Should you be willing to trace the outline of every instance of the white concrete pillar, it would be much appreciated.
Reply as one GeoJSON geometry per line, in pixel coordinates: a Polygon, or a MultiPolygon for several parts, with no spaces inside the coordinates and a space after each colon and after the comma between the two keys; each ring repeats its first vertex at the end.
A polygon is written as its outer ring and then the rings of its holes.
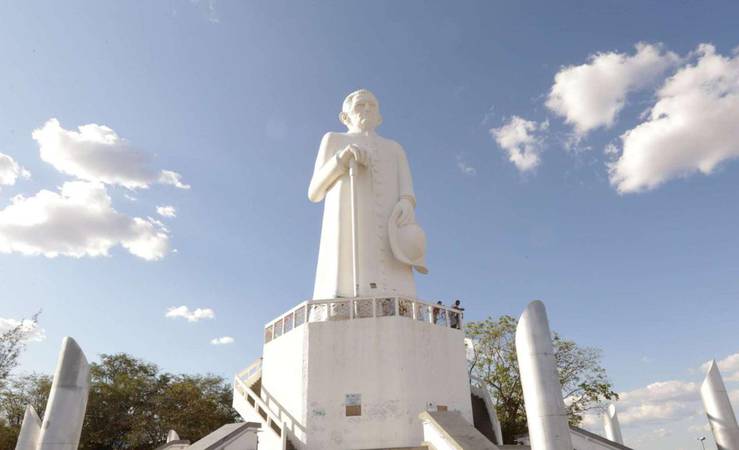
{"type": "Polygon", "coordinates": [[[618,418],[616,409],[614,404],[610,404],[607,409],[603,414],[605,433],[606,438],[613,442],[615,442],[623,445],[623,439],[618,418]]]}
{"type": "Polygon", "coordinates": [[[739,429],[734,412],[730,403],[728,394],[715,360],[714,359],[711,363],[703,383],[702,383],[700,391],[704,407],[718,450],[735,450],[739,449],[739,429]]]}
{"type": "Polygon", "coordinates": [[[79,346],[71,337],[64,337],[41,429],[38,450],[77,450],[85,413],[89,389],[89,366],[86,358],[79,346]]]}
{"type": "Polygon", "coordinates": [[[563,398],[558,373],[556,369],[554,351],[545,306],[540,300],[529,303],[519,320],[516,332],[516,348],[527,417],[530,441],[532,450],[573,450],[567,416],[563,398]]]}
{"type": "Polygon", "coordinates": [[[23,420],[16,445],[15,450],[36,450],[38,443],[42,422],[34,408],[30,404],[26,408],[23,420]]]}
{"type": "Polygon", "coordinates": [[[169,430],[166,440],[167,443],[180,440],[180,438],[178,434],[175,430],[169,430]]]}

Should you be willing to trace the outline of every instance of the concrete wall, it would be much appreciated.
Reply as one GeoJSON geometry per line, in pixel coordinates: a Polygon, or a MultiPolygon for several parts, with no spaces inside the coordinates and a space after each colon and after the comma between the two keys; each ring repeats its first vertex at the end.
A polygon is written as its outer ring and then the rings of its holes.
{"type": "Polygon", "coordinates": [[[441,404],[459,412],[472,424],[470,393],[462,331],[400,317],[382,317],[341,321],[308,323],[308,354],[307,425],[310,431],[307,442],[309,449],[353,449],[416,446],[423,440],[423,430],[418,414],[430,406],[434,409],[441,404]],[[361,394],[361,416],[345,417],[345,401],[347,394],[361,394]]]}
{"type": "MultiPolygon", "coordinates": [[[[280,419],[288,422],[288,435],[296,445],[305,441],[304,433],[306,422],[306,391],[308,379],[308,344],[307,333],[309,328],[305,325],[301,325],[276,339],[264,345],[262,368],[262,382],[261,397],[272,411],[280,415],[280,419]]],[[[272,433],[268,429],[263,434],[272,433]]]]}

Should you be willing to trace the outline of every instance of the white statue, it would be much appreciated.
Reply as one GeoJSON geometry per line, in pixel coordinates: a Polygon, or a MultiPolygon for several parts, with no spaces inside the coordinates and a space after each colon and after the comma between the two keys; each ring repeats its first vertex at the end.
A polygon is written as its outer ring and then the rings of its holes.
{"type": "Polygon", "coordinates": [[[348,129],[347,133],[329,132],[322,139],[308,193],[311,202],[325,200],[321,239],[313,299],[328,299],[342,297],[400,295],[415,297],[415,287],[412,269],[427,274],[425,259],[425,234],[415,222],[415,198],[410,171],[404,150],[397,142],[379,136],[374,130],[382,121],[376,96],[366,90],[357,90],[346,97],[339,118],[348,129]]]}

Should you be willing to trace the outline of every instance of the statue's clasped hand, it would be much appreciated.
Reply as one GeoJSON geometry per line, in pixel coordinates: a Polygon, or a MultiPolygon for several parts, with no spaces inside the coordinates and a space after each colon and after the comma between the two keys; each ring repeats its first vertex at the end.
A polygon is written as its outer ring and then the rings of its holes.
{"type": "Polygon", "coordinates": [[[369,164],[369,154],[366,150],[359,147],[357,145],[351,144],[346,147],[340,151],[338,157],[344,167],[349,167],[349,163],[351,159],[355,159],[358,164],[366,166],[369,164]]]}
{"type": "Polygon", "coordinates": [[[395,219],[398,226],[403,226],[411,223],[415,223],[415,217],[414,206],[410,199],[403,197],[398,202],[395,206],[392,215],[395,219]]]}

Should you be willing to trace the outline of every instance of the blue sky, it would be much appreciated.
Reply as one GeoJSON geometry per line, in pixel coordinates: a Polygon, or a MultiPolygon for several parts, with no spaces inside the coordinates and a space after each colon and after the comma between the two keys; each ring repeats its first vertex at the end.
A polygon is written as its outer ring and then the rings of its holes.
{"type": "MultiPolygon", "coordinates": [[[[627,443],[650,449],[692,448],[703,424],[692,384],[702,379],[701,364],[711,358],[723,359],[727,378],[739,373],[736,338],[739,290],[738,236],[739,144],[730,124],[739,121],[736,38],[736,3],[660,2],[456,2],[443,5],[418,2],[244,2],[171,0],[156,2],[17,2],[0,7],[0,51],[4,61],[0,87],[0,151],[30,173],[0,187],[0,210],[45,190],[58,194],[63,183],[94,180],[94,194],[107,195],[120,223],[143,220],[140,231],[165,246],[135,254],[114,242],[105,256],[31,256],[0,240],[1,318],[18,320],[40,310],[46,340],[29,344],[21,370],[51,371],[62,336],[73,335],[90,356],[125,351],[177,372],[214,372],[228,377],[260,355],[263,324],[311,295],[323,208],[307,201],[306,193],[318,145],[324,132],[343,129],[337,118],[343,96],[361,86],[378,95],[384,120],[379,133],[403,143],[411,164],[418,201],[417,218],[428,234],[430,275],[416,277],[420,299],[449,301],[460,297],[471,320],[504,314],[518,315],[532,298],[546,302],[554,329],[582,344],[603,349],[603,361],[618,391],[630,393],[633,422],[624,426],[627,443]],[[59,155],[40,158],[41,141],[31,136],[54,117],[65,134],[91,123],[110,128],[123,148],[147,156],[143,188],[129,188],[81,169],[70,169],[59,155]],[[691,139],[659,140],[648,115],[656,110],[685,120],[691,139]],[[678,84],[709,72],[730,84],[696,113],[690,102],[708,83],[678,84]],[[215,317],[194,322],[164,317],[169,307],[211,308],[215,317]],[[190,189],[179,188],[156,177],[162,169],[176,172],[190,189]],[[554,106],[550,95],[561,73],[564,92],[565,106],[554,106]],[[611,119],[592,125],[598,112],[621,101],[611,119]],[[730,123],[707,128],[699,121],[713,112],[730,123]],[[634,160],[617,173],[632,184],[619,184],[608,164],[634,160]],[[639,404],[656,404],[661,414],[639,417],[639,404]],[[508,153],[493,130],[513,132],[508,153]],[[157,216],[157,206],[173,205],[176,218],[157,216]],[[578,116],[572,103],[599,97],[578,116]],[[508,160],[515,153],[529,152],[529,166],[508,160]],[[638,42],[650,47],[652,58],[639,59],[638,42]],[[233,344],[212,346],[210,339],[233,336],[233,344]]],[[[54,247],[56,237],[91,232],[74,217],[26,238],[54,247]]]]}

